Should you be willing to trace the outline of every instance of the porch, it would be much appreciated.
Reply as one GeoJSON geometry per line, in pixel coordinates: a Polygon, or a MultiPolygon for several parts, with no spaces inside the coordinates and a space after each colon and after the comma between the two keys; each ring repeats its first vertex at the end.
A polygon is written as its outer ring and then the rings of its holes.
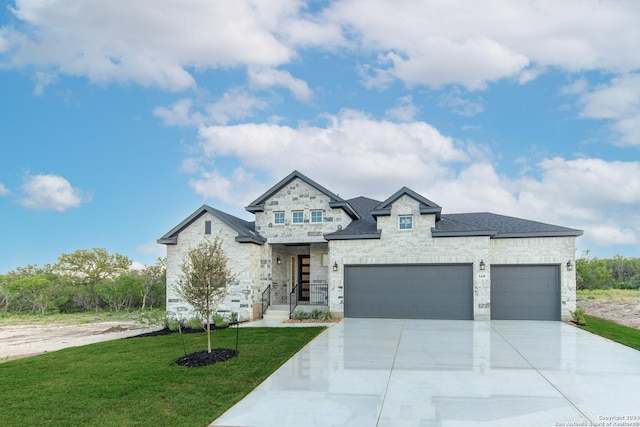
{"type": "Polygon", "coordinates": [[[271,244],[270,259],[263,263],[269,270],[265,271],[265,276],[271,279],[261,295],[262,315],[264,316],[269,306],[287,306],[289,319],[296,309],[308,312],[315,310],[327,311],[329,304],[329,292],[328,285],[329,267],[328,244],[324,243],[303,243],[271,244]]]}

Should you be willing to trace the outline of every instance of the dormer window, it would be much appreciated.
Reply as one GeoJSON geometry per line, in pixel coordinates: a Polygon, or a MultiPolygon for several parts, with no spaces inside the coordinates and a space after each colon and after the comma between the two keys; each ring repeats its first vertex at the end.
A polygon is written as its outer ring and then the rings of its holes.
{"type": "Polygon", "coordinates": [[[283,225],[285,222],[285,212],[275,212],[274,215],[274,224],[279,225],[283,225]]]}
{"type": "Polygon", "coordinates": [[[295,224],[302,224],[304,220],[304,212],[302,211],[293,211],[292,214],[292,223],[295,224]]]}
{"type": "Polygon", "coordinates": [[[413,228],[413,216],[411,215],[402,215],[398,217],[399,230],[412,230],[413,228]]]}

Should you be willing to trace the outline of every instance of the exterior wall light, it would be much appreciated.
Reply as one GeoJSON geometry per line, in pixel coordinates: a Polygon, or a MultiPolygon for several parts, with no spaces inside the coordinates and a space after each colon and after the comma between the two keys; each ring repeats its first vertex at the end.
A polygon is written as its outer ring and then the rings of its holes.
{"type": "Polygon", "coordinates": [[[566,267],[567,271],[571,271],[573,270],[573,266],[571,260],[570,260],[566,263],[566,267]]]}
{"type": "Polygon", "coordinates": [[[333,269],[334,272],[338,271],[338,266],[337,262],[334,262],[333,269]]]}
{"type": "Polygon", "coordinates": [[[486,267],[484,262],[482,259],[479,264],[479,269],[483,271],[484,271],[486,267]]]}
{"type": "Polygon", "coordinates": [[[277,257],[276,261],[279,266],[281,264],[281,260],[280,257],[277,257]]]}

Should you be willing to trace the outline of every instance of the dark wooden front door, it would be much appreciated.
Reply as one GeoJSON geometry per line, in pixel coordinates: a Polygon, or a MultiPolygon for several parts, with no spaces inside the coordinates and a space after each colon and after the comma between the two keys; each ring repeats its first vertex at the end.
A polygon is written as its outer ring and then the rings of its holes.
{"type": "Polygon", "coordinates": [[[299,255],[299,260],[298,264],[299,268],[298,274],[299,282],[299,301],[309,301],[310,291],[310,255],[299,255]]]}

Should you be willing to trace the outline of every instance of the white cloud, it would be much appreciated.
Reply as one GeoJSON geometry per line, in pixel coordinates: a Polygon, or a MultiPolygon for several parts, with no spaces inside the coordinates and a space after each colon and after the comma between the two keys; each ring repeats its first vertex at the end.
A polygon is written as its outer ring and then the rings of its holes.
{"type": "Polygon", "coordinates": [[[164,124],[168,126],[197,126],[215,123],[216,124],[226,124],[231,121],[246,119],[252,117],[256,110],[263,110],[269,107],[268,101],[252,95],[242,88],[233,88],[228,91],[219,99],[215,102],[211,103],[205,103],[199,106],[204,112],[198,111],[192,99],[185,98],[178,101],[169,107],[158,106],[153,110],[153,114],[161,119],[164,124]]]}
{"type": "Polygon", "coordinates": [[[605,120],[611,121],[610,127],[616,135],[618,143],[622,145],[640,145],[640,74],[629,74],[614,79],[608,84],[597,87],[590,91],[580,95],[578,103],[581,107],[580,117],[605,120]]]}
{"type": "Polygon", "coordinates": [[[599,0],[586,3],[580,0],[524,2],[496,1],[487,0],[470,2],[462,0],[439,2],[379,0],[374,2],[367,0],[343,0],[332,3],[324,13],[328,20],[340,23],[352,40],[357,41],[359,49],[383,53],[384,59],[392,62],[378,65],[379,72],[369,71],[368,74],[384,81],[391,75],[409,84],[422,84],[434,87],[454,83],[470,89],[482,89],[487,83],[504,78],[516,78],[522,83],[529,81],[548,68],[553,67],[573,72],[583,70],[607,70],[611,72],[630,72],[640,67],[640,52],[637,48],[637,42],[640,38],[640,2],[599,0]]]}
{"type": "Polygon", "coordinates": [[[27,176],[21,188],[22,194],[19,203],[26,208],[36,210],[48,210],[62,212],[77,207],[91,199],[89,195],[74,187],[64,178],[57,175],[50,174],[46,175],[31,175],[27,176]]]}
{"type": "Polygon", "coordinates": [[[245,205],[258,196],[260,186],[252,173],[247,172],[244,168],[240,167],[234,170],[228,178],[217,170],[211,171],[203,171],[198,178],[190,179],[189,184],[197,194],[199,194],[206,198],[211,198],[220,200],[227,204],[238,208],[245,205]]]}
{"type": "Polygon", "coordinates": [[[265,110],[269,105],[264,99],[254,96],[242,89],[238,88],[233,88],[224,94],[222,98],[213,104],[206,106],[208,117],[213,123],[226,124],[230,121],[235,120],[240,120],[249,118],[253,116],[255,110],[265,110]]]}
{"type": "Polygon", "coordinates": [[[420,84],[436,87],[453,83],[471,89],[483,89],[489,82],[511,77],[525,84],[547,69],[558,68],[569,71],[602,70],[614,73],[632,72],[640,67],[640,51],[636,48],[640,35],[640,3],[631,1],[597,0],[585,3],[581,0],[518,2],[499,0],[428,2],[420,0],[338,0],[321,9],[297,0],[254,1],[142,0],[135,3],[92,0],[58,0],[40,1],[16,0],[12,10],[17,24],[0,28],[0,51],[9,52],[8,58],[13,67],[34,66],[65,74],[85,76],[96,82],[129,82],[172,90],[182,90],[196,86],[195,72],[214,68],[245,67],[267,71],[267,84],[287,87],[298,99],[307,100],[311,92],[304,82],[277,68],[287,64],[305,48],[319,48],[329,52],[357,52],[380,57],[380,63],[363,64],[361,68],[370,79],[366,84],[376,88],[390,79],[399,79],[410,85],[420,84]]]}
{"type": "Polygon", "coordinates": [[[162,119],[163,123],[168,126],[181,126],[196,125],[202,123],[203,119],[202,115],[196,112],[194,113],[191,112],[193,101],[187,98],[183,98],[176,102],[169,108],[158,106],[153,111],[154,115],[162,119]]]}
{"type": "Polygon", "coordinates": [[[460,90],[454,87],[453,91],[442,93],[439,98],[439,105],[447,107],[454,113],[460,115],[468,117],[474,116],[482,112],[484,108],[482,101],[473,101],[462,96],[460,90]]]}
{"type": "Polygon", "coordinates": [[[248,74],[250,83],[254,86],[260,88],[268,88],[274,86],[281,86],[289,89],[296,99],[307,102],[311,100],[313,93],[309,88],[305,81],[295,78],[288,72],[270,68],[256,67],[251,67],[248,74]]]}
{"type": "Polygon", "coordinates": [[[0,183],[0,196],[4,196],[9,194],[10,192],[10,191],[4,184],[0,183]]]}
{"type": "MultiPolygon", "coordinates": [[[[221,156],[236,157],[247,170],[259,170],[274,178],[279,178],[297,169],[339,188],[342,181],[348,181],[351,188],[359,193],[370,191],[371,182],[381,182],[374,196],[388,195],[408,182],[427,182],[435,176],[450,174],[450,164],[466,162],[470,159],[453,139],[442,136],[434,127],[422,122],[396,123],[385,121],[379,122],[360,112],[346,110],[335,116],[327,116],[328,127],[301,125],[295,128],[273,124],[244,124],[233,126],[213,126],[200,128],[202,156],[209,159],[221,156]]],[[[237,194],[231,183],[224,180],[217,174],[202,176],[198,183],[209,181],[207,185],[194,186],[200,194],[210,191],[237,194]],[[217,186],[218,190],[205,190],[212,186],[217,186]]],[[[237,204],[247,203],[247,200],[236,200],[237,204]]]]}
{"type": "Polygon", "coordinates": [[[43,96],[45,88],[55,82],[57,77],[54,73],[45,72],[41,71],[36,71],[32,79],[36,82],[33,92],[34,96],[43,96]]]}
{"type": "Polygon", "coordinates": [[[385,115],[390,118],[400,122],[407,122],[414,121],[414,119],[419,110],[413,103],[412,97],[410,94],[399,99],[396,106],[386,111],[385,115]]]}
{"type": "Polygon", "coordinates": [[[640,244],[640,162],[610,161],[594,158],[571,159],[549,158],[533,165],[523,164],[523,176],[511,177],[498,174],[490,160],[495,156],[485,147],[479,147],[472,143],[461,144],[439,133],[436,129],[424,122],[395,123],[375,120],[360,112],[346,110],[335,116],[327,116],[326,127],[302,125],[291,127],[272,124],[249,124],[202,127],[199,165],[190,184],[196,193],[221,201],[239,210],[275,182],[296,168],[346,198],[362,195],[382,200],[404,185],[408,186],[444,207],[444,213],[486,211],[582,229],[586,232],[580,244],[604,246],[619,244],[640,244]],[[240,166],[231,174],[206,167],[204,163],[228,156],[234,157],[240,166]]]}
{"type": "Polygon", "coordinates": [[[164,245],[160,245],[155,240],[137,246],[135,249],[135,253],[143,255],[150,255],[160,257],[166,255],[166,249],[164,245]]]}
{"type": "Polygon", "coordinates": [[[299,20],[297,16],[300,3],[295,0],[276,0],[265,3],[243,0],[234,1],[164,0],[160,1],[144,0],[132,4],[128,2],[106,2],[98,0],[52,0],[44,2],[17,0],[15,7],[10,9],[21,24],[21,32],[4,30],[2,43],[13,47],[11,61],[14,66],[29,66],[52,67],[65,74],[85,76],[96,82],[133,82],[145,86],[154,86],[169,90],[183,90],[197,85],[189,70],[249,65],[274,66],[288,62],[295,52],[278,40],[277,33],[287,22],[299,20]]]}

